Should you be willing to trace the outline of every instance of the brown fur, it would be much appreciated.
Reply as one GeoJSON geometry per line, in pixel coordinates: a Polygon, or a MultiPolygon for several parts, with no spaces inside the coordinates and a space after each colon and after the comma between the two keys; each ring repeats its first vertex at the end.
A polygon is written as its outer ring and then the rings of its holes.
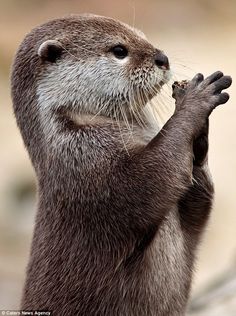
{"type": "MultiPolygon", "coordinates": [[[[22,43],[15,58],[12,75],[12,96],[17,122],[37,175],[38,185],[38,208],[26,281],[21,305],[22,309],[43,309],[53,310],[55,315],[85,315],[129,316],[184,315],[190,289],[195,252],[212,204],[213,188],[206,169],[207,137],[206,120],[215,106],[228,100],[227,95],[220,92],[231,84],[231,79],[218,72],[205,80],[199,75],[182,89],[175,86],[176,111],[160,133],[147,142],[139,123],[134,123],[135,136],[131,138],[124,122],[116,123],[110,113],[90,120],[94,113],[77,113],[72,103],[64,104],[50,112],[42,120],[36,90],[39,81],[45,72],[49,72],[57,66],[53,59],[47,61],[40,59],[37,53],[39,47],[45,40],[59,40],[65,49],[60,56],[61,61],[73,61],[73,55],[85,62],[96,54],[103,53],[116,37],[127,42],[131,52],[130,71],[140,66],[154,67],[152,59],[156,52],[152,45],[122,24],[111,19],[84,15],[55,20],[33,30],[22,43]],[[56,126],[47,127],[47,122],[51,117],[56,126]],[[85,45],[87,50],[79,50],[80,45],[85,45]],[[193,158],[193,140],[194,146],[195,164],[193,158]],[[124,149],[124,138],[127,145],[124,149]]],[[[115,100],[111,100],[111,105],[115,105],[115,100]]],[[[44,48],[44,58],[47,52],[44,48]]]]}

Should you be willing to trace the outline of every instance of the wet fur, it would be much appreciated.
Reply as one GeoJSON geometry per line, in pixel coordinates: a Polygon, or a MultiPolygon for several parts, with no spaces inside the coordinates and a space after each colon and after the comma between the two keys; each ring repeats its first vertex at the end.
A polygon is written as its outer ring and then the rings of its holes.
{"type": "MultiPolygon", "coordinates": [[[[207,143],[206,120],[221,97],[220,91],[229,86],[229,78],[217,86],[219,92],[215,95],[215,83],[211,83],[211,88],[198,89],[201,80],[195,78],[188,86],[181,90],[175,89],[176,111],[160,132],[153,138],[153,130],[150,126],[145,129],[133,119],[133,137],[125,122],[103,113],[94,118],[93,104],[87,104],[90,111],[83,113],[70,110],[73,105],[69,102],[53,108],[44,101],[39,107],[38,90],[42,72],[55,66],[41,61],[37,53],[38,46],[45,40],[56,38],[55,30],[69,30],[69,34],[83,34],[83,28],[100,28],[103,22],[103,32],[121,31],[121,23],[110,19],[80,16],[57,20],[38,28],[27,36],[16,55],[12,76],[12,96],[17,122],[37,175],[38,187],[38,208],[26,281],[21,305],[22,309],[53,310],[55,315],[106,315],[129,316],[184,315],[189,295],[195,254],[198,243],[210,213],[213,195],[213,186],[207,170],[207,143]]],[[[146,52],[151,47],[143,38],[141,51],[146,52]]],[[[63,44],[70,51],[70,44],[65,34],[63,44]]],[[[67,60],[73,61],[72,56],[66,55],[67,60]]],[[[88,43],[90,39],[81,37],[88,43]]]]}

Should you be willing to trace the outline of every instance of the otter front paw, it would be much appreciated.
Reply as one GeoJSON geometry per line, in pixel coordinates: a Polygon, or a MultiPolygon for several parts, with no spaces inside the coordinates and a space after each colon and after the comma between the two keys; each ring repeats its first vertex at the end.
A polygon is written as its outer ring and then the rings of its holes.
{"type": "Polygon", "coordinates": [[[192,121],[192,125],[189,126],[190,129],[193,128],[194,138],[193,146],[194,160],[194,164],[201,166],[206,160],[208,148],[208,118],[210,114],[215,107],[228,101],[229,97],[228,93],[221,91],[226,89],[231,85],[232,81],[231,77],[225,76],[219,71],[214,73],[205,79],[202,74],[197,74],[190,82],[186,81],[176,82],[172,85],[173,91],[173,97],[176,101],[176,112],[185,113],[184,118],[185,121],[192,121]]]}
{"type": "MultiPolygon", "coordinates": [[[[201,166],[205,161],[207,156],[208,148],[208,133],[209,123],[208,118],[198,137],[195,138],[193,142],[193,151],[194,157],[193,164],[196,165],[201,166]]],[[[179,82],[175,81],[172,86],[173,92],[172,96],[176,101],[181,101],[185,95],[186,94],[186,90],[189,83],[189,81],[185,80],[179,82]]]]}
{"type": "Polygon", "coordinates": [[[196,124],[199,124],[196,119],[198,117],[207,118],[215,107],[228,101],[229,97],[228,93],[221,91],[227,88],[231,85],[232,81],[231,77],[227,76],[224,76],[222,72],[217,71],[205,79],[201,73],[197,74],[187,85],[185,89],[177,86],[175,89],[176,106],[176,110],[183,110],[191,115],[195,118],[196,124]]]}

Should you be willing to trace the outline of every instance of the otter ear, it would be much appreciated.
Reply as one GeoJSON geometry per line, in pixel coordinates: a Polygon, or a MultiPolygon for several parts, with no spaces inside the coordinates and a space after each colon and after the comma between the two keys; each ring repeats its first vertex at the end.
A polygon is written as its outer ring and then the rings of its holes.
{"type": "Polygon", "coordinates": [[[61,44],[59,41],[55,40],[47,40],[41,44],[38,50],[38,54],[43,60],[51,62],[55,62],[61,55],[63,49],[61,44]]]}

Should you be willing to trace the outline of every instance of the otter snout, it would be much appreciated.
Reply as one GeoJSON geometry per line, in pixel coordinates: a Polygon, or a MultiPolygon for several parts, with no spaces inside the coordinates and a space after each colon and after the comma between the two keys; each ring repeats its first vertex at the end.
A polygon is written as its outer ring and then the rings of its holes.
{"type": "Polygon", "coordinates": [[[155,59],[155,63],[158,67],[159,68],[165,70],[169,70],[169,62],[168,58],[163,52],[159,51],[157,51],[154,57],[155,59]]]}

